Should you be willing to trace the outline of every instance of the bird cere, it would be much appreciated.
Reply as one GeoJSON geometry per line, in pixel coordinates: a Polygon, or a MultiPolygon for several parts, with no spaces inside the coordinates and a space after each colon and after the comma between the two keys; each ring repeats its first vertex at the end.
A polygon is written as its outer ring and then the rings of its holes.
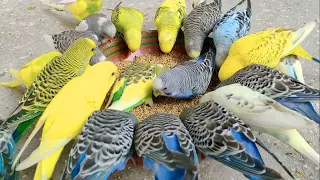
{"type": "Polygon", "coordinates": [[[50,51],[30,61],[18,70],[10,68],[10,72],[15,79],[8,82],[0,82],[1,86],[12,88],[23,85],[27,88],[18,104],[0,126],[0,179],[18,179],[21,171],[37,165],[34,175],[35,180],[51,179],[62,151],[68,143],[73,143],[60,179],[76,179],[101,180],[108,179],[113,172],[123,170],[130,159],[135,163],[134,154],[142,159],[143,166],[151,170],[156,180],[197,180],[201,174],[200,170],[201,156],[212,161],[217,161],[243,174],[247,179],[282,179],[285,173],[293,178],[293,174],[253,132],[265,133],[281,140],[314,163],[319,166],[319,155],[297,130],[319,128],[320,116],[311,103],[320,101],[320,90],[305,84],[299,57],[319,63],[318,59],[307,52],[300,44],[310,34],[317,24],[314,20],[295,30],[283,27],[267,28],[257,33],[250,33],[253,13],[250,0],[241,0],[224,14],[221,10],[225,0],[214,0],[210,3],[202,0],[193,0],[192,9],[188,14],[185,0],[164,0],[155,13],[154,20],[160,52],[155,52],[135,57],[133,61],[120,59],[116,62],[110,61],[99,47],[107,41],[122,38],[128,48],[127,58],[141,50],[143,37],[142,31],[145,18],[143,12],[134,7],[127,7],[121,2],[114,7],[110,17],[100,12],[103,0],[64,0],[59,4],[46,4],[51,7],[69,13],[80,22],[74,29],[43,35],[50,51]],[[282,169],[276,169],[265,163],[259,151],[258,145],[267,151],[280,165],[282,169]],[[43,127],[39,146],[24,159],[21,158],[29,144],[43,127]],[[184,53],[174,51],[179,33],[183,33],[184,53]],[[30,131],[31,133],[19,151],[16,147],[16,143],[30,131]],[[213,81],[218,78],[220,82],[214,85],[213,81]],[[101,108],[106,99],[106,106],[101,108]]]}

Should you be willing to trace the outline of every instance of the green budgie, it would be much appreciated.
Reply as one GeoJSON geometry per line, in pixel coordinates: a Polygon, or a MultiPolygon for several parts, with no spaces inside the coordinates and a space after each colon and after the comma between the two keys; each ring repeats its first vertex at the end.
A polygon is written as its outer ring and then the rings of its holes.
{"type": "Polygon", "coordinates": [[[40,117],[47,106],[63,86],[69,81],[73,78],[82,75],[88,65],[91,58],[95,53],[96,45],[94,41],[90,39],[86,38],[80,38],[73,43],[61,56],[58,56],[48,63],[44,68],[39,74],[31,85],[27,90],[16,108],[11,114],[10,116],[3,124],[7,126],[19,124],[19,125],[13,134],[14,142],[18,142],[20,138],[31,125],[40,117]]]}

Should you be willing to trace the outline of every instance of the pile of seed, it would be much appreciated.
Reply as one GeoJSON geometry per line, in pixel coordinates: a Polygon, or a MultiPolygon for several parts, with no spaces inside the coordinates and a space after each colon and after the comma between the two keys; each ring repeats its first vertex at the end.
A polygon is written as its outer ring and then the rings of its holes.
{"type": "MultiPolygon", "coordinates": [[[[151,107],[145,104],[139,106],[133,109],[132,113],[136,115],[140,121],[152,114],[159,112],[173,114],[179,116],[183,109],[192,107],[198,103],[200,97],[196,97],[191,99],[177,99],[161,96],[153,97],[153,106],[151,107]]],[[[179,63],[184,62],[190,59],[187,55],[180,53],[176,52],[172,52],[168,54],[158,53],[137,57],[135,58],[134,62],[149,62],[153,63],[162,64],[170,68],[174,66],[179,63]]],[[[118,70],[120,72],[132,62],[126,61],[121,62],[117,63],[118,70]]]]}

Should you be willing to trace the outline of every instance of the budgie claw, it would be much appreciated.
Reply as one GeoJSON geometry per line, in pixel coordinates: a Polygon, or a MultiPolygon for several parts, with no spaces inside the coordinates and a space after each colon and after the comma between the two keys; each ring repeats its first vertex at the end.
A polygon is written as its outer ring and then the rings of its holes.
{"type": "Polygon", "coordinates": [[[148,97],[145,103],[147,105],[151,107],[155,105],[154,104],[152,98],[153,97],[149,97],[149,99],[148,97]]]}

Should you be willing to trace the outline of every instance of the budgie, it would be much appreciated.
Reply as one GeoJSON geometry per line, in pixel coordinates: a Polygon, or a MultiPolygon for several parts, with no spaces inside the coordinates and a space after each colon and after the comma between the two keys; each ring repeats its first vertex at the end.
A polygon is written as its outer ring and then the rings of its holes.
{"type": "Polygon", "coordinates": [[[172,49],[175,44],[177,36],[179,32],[186,14],[186,7],[185,0],[164,0],[163,2],[158,9],[155,16],[154,20],[155,26],[156,26],[158,31],[158,35],[159,45],[162,52],[167,53],[171,52],[172,49]]]}
{"type": "Polygon", "coordinates": [[[225,13],[219,21],[218,21],[213,29],[213,38],[217,53],[216,56],[216,63],[218,68],[220,68],[222,64],[227,57],[231,44],[240,38],[248,34],[251,26],[252,15],[251,8],[251,2],[250,0],[243,0],[234,7],[225,13]],[[243,4],[246,1],[247,1],[247,8],[242,10],[239,6],[243,4]]]}
{"type": "Polygon", "coordinates": [[[43,36],[48,46],[53,50],[57,50],[62,53],[66,51],[71,44],[76,40],[80,38],[89,38],[93,40],[96,44],[97,46],[95,50],[96,52],[92,58],[91,59],[89,65],[93,65],[98,62],[104,61],[107,59],[106,58],[99,48],[98,46],[99,44],[99,39],[97,35],[96,35],[91,31],[86,31],[66,30],[68,31],[63,31],[59,33],[55,34],[47,34],[43,36]]]}
{"type": "Polygon", "coordinates": [[[111,19],[116,28],[118,32],[122,33],[124,35],[124,39],[130,51],[134,52],[140,48],[142,37],[142,28],[144,20],[144,16],[142,12],[137,9],[133,8],[125,7],[120,6],[121,2],[114,8],[114,9],[112,13],[111,19]]]}
{"type": "Polygon", "coordinates": [[[195,96],[204,94],[206,91],[211,81],[211,78],[215,67],[214,66],[215,62],[214,61],[215,54],[214,49],[211,48],[208,52],[199,58],[180,63],[172,68],[161,73],[154,79],[153,84],[153,94],[156,96],[160,95],[165,96],[176,98],[190,98],[195,96]]]}
{"type": "Polygon", "coordinates": [[[108,109],[112,109],[129,112],[134,108],[144,103],[148,104],[151,106],[153,105],[152,96],[153,91],[153,87],[152,83],[156,76],[168,68],[160,64],[155,64],[147,62],[139,63],[141,62],[134,62],[128,66],[122,71],[120,76],[116,82],[113,88],[109,99],[107,104],[108,109]],[[111,102],[113,103],[108,107],[111,102]]]}
{"type": "Polygon", "coordinates": [[[202,49],[205,38],[209,35],[213,28],[216,22],[220,19],[221,11],[221,0],[213,0],[215,1],[209,4],[206,4],[206,2],[203,2],[189,13],[184,20],[184,25],[183,23],[184,31],[184,36],[185,48],[187,53],[191,58],[195,58],[199,57],[202,49]]]}
{"type": "Polygon", "coordinates": [[[281,59],[277,66],[275,68],[276,70],[281,71],[281,72],[286,74],[296,79],[302,83],[305,83],[305,79],[304,81],[302,66],[297,56],[295,55],[289,55],[281,59]]]}
{"type": "Polygon", "coordinates": [[[67,165],[67,170],[72,180],[89,179],[101,180],[108,179],[111,174],[116,170],[120,170],[124,169],[128,160],[132,158],[133,148],[134,150],[133,141],[133,136],[135,127],[139,121],[132,113],[115,110],[105,109],[107,110],[99,110],[94,112],[89,118],[78,137],[76,142],[70,152],[67,165]]]}
{"type": "Polygon", "coordinates": [[[72,14],[72,16],[81,21],[82,20],[89,16],[89,15],[99,13],[103,3],[103,0],[63,0],[56,4],[48,3],[47,5],[56,9],[66,11],[72,14]]]}
{"type": "Polygon", "coordinates": [[[156,180],[194,180],[198,179],[198,167],[199,163],[197,154],[191,136],[181,121],[177,116],[163,113],[158,113],[150,116],[145,119],[140,123],[136,127],[134,138],[135,149],[138,156],[142,158],[144,166],[151,169],[154,175],[156,180]]]}
{"type": "Polygon", "coordinates": [[[8,119],[4,123],[6,126],[19,124],[19,125],[12,135],[16,143],[25,132],[37,119],[43,112],[47,106],[55,96],[66,83],[73,78],[82,74],[87,66],[91,57],[93,56],[95,52],[96,46],[95,42],[90,39],[86,38],[80,38],[73,43],[61,56],[58,56],[51,61],[47,63],[43,69],[36,78],[31,85],[24,94],[21,100],[18,105],[8,119]]]}
{"type": "Polygon", "coordinates": [[[75,29],[77,31],[92,31],[98,37],[100,42],[105,38],[113,39],[116,35],[116,27],[106,15],[102,13],[97,13],[99,14],[94,14],[90,15],[80,22],[75,29]]]}
{"type": "Polygon", "coordinates": [[[20,171],[26,169],[38,163],[34,177],[35,180],[46,179],[50,179],[54,170],[55,166],[64,147],[68,143],[78,135],[89,117],[93,112],[100,109],[103,103],[105,97],[115,80],[117,75],[117,68],[115,64],[109,61],[98,63],[91,67],[80,76],[76,77],[68,82],[58,93],[48,106],[39,120],[34,129],[17,156],[14,162],[14,165],[22,154],[27,146],[42,126],[43,126],[43,130],[41,140],[39,147],[32,152],[29,156],[16,167],[16,171],[20,171]]]}
{"type": "Polygon", "coordinates": [[[245,125],[243,121],[216,102],[212,101],[208,101],[189,109],[185,109],[180,115],[180,118],[189,132],[198,151],[202,153],[207,157],[214,159],[232,168],[241,172],[250,179],[253,177],[257,177],[265,179],[282,179],[280,174],[272,169],[265,166],[259,151],[255,143],[256,138],[250,128],[245,125]]]}
{"type": "MultiPolygon", "coordinates": [[[[298,132],[297,129],[317,128],[318,124],[307,117],[284,106],[267,96],[253,90],[238,83],[220,87],[217,89],[202,96],[199,102],[201,103],[213,100],[230,111],[235,115],[242,119],[245,124],[249,126],[252,130],[267,133],[287,143],[295,149],[313,161],[314,163],[319,164],[319,154],[313,150],[313,149],[303,138],[298,132]]],[[[286,87],[282,87],[280,83],[278,88],[285,90],[286,87]]],[[[265,93],[266,94],[274,92],[270,90],[265,93]]]]}
{"type": "Polygon", "coordinates": [[[28,89],[32,83],[37,76],[47,63],[49,62],[56,57],[61,55],[61,53],[56,51],[53,51],[46,53],[26,63],[21,69],[17,70],[11,67],[9,71],[16,80],[11,81],[7,82],[0,82],[0,85],[5,86],[11,88],[24,84],[28,89]]]}
{"type": "Polygon", "coordinates": [[[15,171],[15,166],[13,166],[13,162],[15,157],[16,157],[16,145],[11,135],[11,131],[5,126],[1,125],[0,128],[0,179],[3,180],[18,180],[19,178],[19,172],[15,171]]]}
{"type": "Polygon", "coordinates": [[[259,64],[274,68],[280,61],[284,57],[290,55],[296,55],[311,60],[313,60],[320,63],[319,60],[311,56],[302,48],[298,46],[308,35],[312,31],[316,25],[316,21],[314,21],[295,31],[285,28],[266,29],[266,30],[245,36],[235,41],[231,46],[227,57],[221,67],[218,75],[221,82],[229,78],[235,73],[239,70],[251,64],[259,64]]]}

